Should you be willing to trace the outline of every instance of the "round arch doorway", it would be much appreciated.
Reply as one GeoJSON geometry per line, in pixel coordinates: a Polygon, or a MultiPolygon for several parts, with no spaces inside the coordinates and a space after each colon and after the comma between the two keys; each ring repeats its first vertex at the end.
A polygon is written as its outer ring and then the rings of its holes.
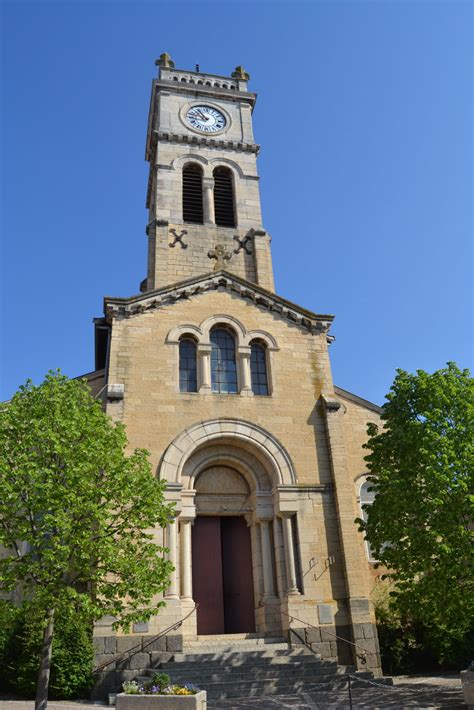
{"type": "Polygon", "coordinates": [[[251,536],[245,515],[245,509],[251,493],[248,483],[242,475],[227,465],[214,465],[202,471],[195,482],[197,516],[193,525],[192,542],[193,598],[198,605],[197,618],[197,635],[247,633],[255,631],[255,596],[254,592],[251,536]]]}

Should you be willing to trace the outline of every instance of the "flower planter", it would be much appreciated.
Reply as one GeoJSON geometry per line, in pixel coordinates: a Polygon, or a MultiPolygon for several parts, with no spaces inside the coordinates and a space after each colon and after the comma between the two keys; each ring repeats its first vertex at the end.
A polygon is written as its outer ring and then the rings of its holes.
{"type": "Polygon", "coordinates": [[[175,695],[153,695],[131,694],[121,693],[116,695],[116,710],[206,710],[207,706],[207,695],[206,691],[199,691],[198,694],[185,696],[175,695]]]}

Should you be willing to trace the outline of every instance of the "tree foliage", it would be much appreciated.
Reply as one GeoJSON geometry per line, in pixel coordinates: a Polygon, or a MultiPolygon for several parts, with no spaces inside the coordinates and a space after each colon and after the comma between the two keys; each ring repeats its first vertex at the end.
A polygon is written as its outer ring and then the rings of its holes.
{"type": "Polygon", "coordinates": [[[399,369],[382,412],[383,429],[379,429],[376,424],[368,424],[369,442],[365,445],[370,452],[366,459],[376,495],[374,503],[367,507],[367,521],[356,520],[373,548],[380,563],[388,568],[388,575],[395,583],[391,601],[401,613],[415,618],[430,630],[440,659],[447,658],[455,645],[473,628],[474,598],[472,536],[473,506],[473,478],[474,386],[468,370],[461,371],[454,363],[448,363],[447,367],[431,374],[420,370],[414,375],[399,369]]]}
{"type": "Polygon", "coordinates": [[[27,382],[0,413],[0,543],[11,553],[0,561],[0,583],[4,590],[12,590],[19,587],[51,628],[56,611],[76,605],[92,618],[111,615],[126,628],[132,621],[148,619],[162,603],[152,603],[153,597],[166,588],[172,565],[163,559],[163,549],[154,542],[152,528],[165,526],[173,514],[172,508],[164,503],[164,485],[152,475],[147,451],[138,449],[126,455],[127,441],[123,425],[112,421],[92,397],[86,380],[70,380],[59,373],[50,372],[39,387],[27,382]]]}
{"type": "MultiPolygon", "coordinates": [[[[38,617],[36,608],[25,602],[20,606],[15,606],[6,601],[0,601],[0,679],[0,691],[17,694],[22,697],[35,697],[36,680],[42,643],[42,619],[38,617]]],[[[49,686],[49,695],[54,698],[66,699],[84,696],[93,684],[93,648],[91,619],[79,609],[71,606],[58,612],[55,619],[55,629],[52,647],[51,672],[49,686]]]]}

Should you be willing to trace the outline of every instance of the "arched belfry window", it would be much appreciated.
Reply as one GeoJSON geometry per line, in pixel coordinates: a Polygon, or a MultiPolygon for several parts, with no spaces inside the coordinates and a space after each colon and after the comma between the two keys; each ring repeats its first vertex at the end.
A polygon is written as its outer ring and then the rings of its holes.
{"type": "Polygon", "coordinates": [[[233,177],[230,168],[218,166],[213,172],[214,180],[214,199],[215,221],[216,225],[227,227],[236,227],[233,183],[233,177]]]}
{"type": "Polygon", "coordinates": [[[253,341],[250,346],[251,348],[250,364],[251,376],[251,385],[254,395],[269,395],[267,369],[266,346],[261,342],[257,341],[253,341]]]}
{"type": "Polygon", "coordinates": [[[211,347],[211,388],[212,392],[220,393],[235,394],[238,390],[235,340],[232,333],[229,329],[223,327],[219,327],[212,330],[210,337],[211,347]]]}
{"type": "Polygon", "coordinates": [[[197,392],[197,377],[196,348],[196,343],[192,338],[184,336],[179,342],[179,388],[181,392],[197,392]]]}
{"type": "Polygon", "coordinates": [[[192,223],[203,224],[203,173],[201,167],[193,162],[183,167],[183,221],[192,223]]]}

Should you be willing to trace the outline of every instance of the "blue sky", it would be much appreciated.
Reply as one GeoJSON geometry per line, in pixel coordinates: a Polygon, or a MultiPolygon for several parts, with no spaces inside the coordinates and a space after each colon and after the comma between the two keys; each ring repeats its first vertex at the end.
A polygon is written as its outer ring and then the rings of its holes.
{"type": "Polygon", "coordinates": [[[250,88],[259,94],[254,116],[256,139],[263,146],[259,160],[264,226],[271,233],[277,293],[309,309],[337,315],[331,332],[337,337],[331,351],[335,384],[381,403],[397,368],[436,370],[450,359],[465,367],[472,365],[472,215],[473,161],[472,126],[473,73],[472,36],[473,2],[455,0],[283,2],[119,2],[25,2],[2,1],[3,48],[3,223],[2,398],[8,398],[29,376],[38,383],[48,369],[59,367],[71,377],[93,369],[93,317],[102,315],[102,297],[135,295],[146,268],[145,201],[147,174],[144,151],[149,96],[155,58],[166,49],[179,67],[228,74],[241,63],[251,75],[250,88]]]}

